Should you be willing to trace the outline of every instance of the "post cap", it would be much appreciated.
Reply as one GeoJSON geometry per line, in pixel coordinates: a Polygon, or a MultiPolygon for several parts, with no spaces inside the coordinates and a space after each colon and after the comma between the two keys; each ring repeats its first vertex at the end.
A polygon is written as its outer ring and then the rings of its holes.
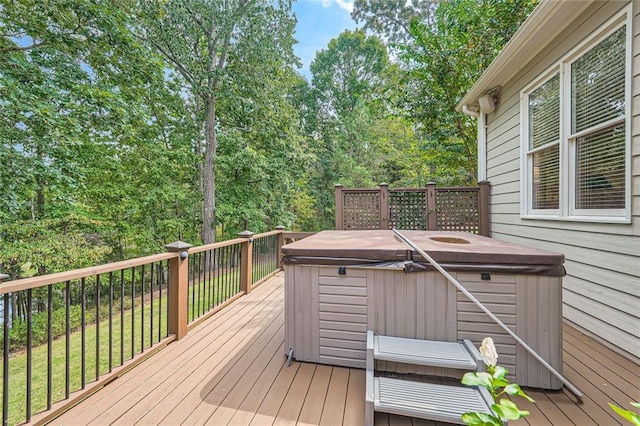
{"type": "Polygon", "coordinates": [[[335,187],[342,187],[344,186],[338,183],[333,186],[335,187]]]}
{"type": "Polygon", "coordinates": [[[238,235],[238,237],[243,238],[247,238],[247,239],[251,238],[254,234],[254,233],[248,230],[247,230],[240,232],[238,235]]]}
{"type": "Polygon", "coordinates": [[[4,280],[8,278],[10,278],[10,276],[6,274],[0,274],[0,283],[4,280]]]}
{"type": "Polygon", "coordinates": [[[380,183],[379,185],[380,187],[384,186],[388,186],[388,183],[382,182],[384,183],[380,183]]]}
{"type": "Polygon", "coordinates": [[[427,183],[427,186],[435,186],[436,184],[436,182],[432,181],[431,181],[427,183]]]}
{"type": "Polygon", "coordinates": [[[287,228],[283,225],[278,225],[277,227],[276,225],[276,230],[284,230],[287,228]]]}
{"type": "Polygon", "coordinates": [[[174,252],[189,251],[187,250],[193,246],[189,244],[181,241],[175,241],[175,242],[165,245],[165,248],[170,252],[174,252]]]}

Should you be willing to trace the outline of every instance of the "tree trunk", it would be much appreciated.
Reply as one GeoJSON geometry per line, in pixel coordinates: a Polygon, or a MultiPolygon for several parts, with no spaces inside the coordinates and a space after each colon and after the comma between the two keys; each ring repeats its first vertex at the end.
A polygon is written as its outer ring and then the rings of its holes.
{"type": "Polygon", "coordinates": [[[204,244],[209,244],[215,242],[216,234],[215,229],[215,160],[217,144],[217,139],[215,125],[216,121],[215,96],[208,96],[205,100],[205,136],[206,140],[205,153],[204,181],[203,196],[203,220],[202,237],[204,244]]]}

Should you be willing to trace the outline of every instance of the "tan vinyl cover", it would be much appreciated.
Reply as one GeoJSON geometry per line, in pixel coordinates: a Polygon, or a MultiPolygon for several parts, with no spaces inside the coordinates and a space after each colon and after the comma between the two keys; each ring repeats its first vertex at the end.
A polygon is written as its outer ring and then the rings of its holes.
{"type": "MultiPolygon", "coordinates": [[[[399,231],[431,256],[436,262],[462,270],[477,266],[481,269],[527,272],[537,274],[563,276],[564,255],[557,253],[540,250],[463,232],[415,231],[399,231]]],[[[362,262],[362,263],[411,260],[423,264],[427,261],[395,238],[390,230],[366,230],[364,231],[324,231],[288,245],[282,248],[286,263],[293,264],[309,263],[330,265],[362,262]]]]}

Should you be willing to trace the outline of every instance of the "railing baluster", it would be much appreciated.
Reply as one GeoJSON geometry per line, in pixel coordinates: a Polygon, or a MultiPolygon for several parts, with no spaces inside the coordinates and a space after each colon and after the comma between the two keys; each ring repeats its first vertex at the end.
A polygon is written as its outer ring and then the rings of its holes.
{"type": "Polygon", "coordinates": [[[3,424],[8,425],[9,388],[9,347],[10,343],[9,336],[9,309],[10,311],[9,293],[5,293],[4,298],[4,307],[3,311],[4,315],[3,328],[3,341],[4,345],[3,350],[3,424]]]}
{"type": "Polygon", "coordinates": [[[210,260],[207,255],[206,250],[204,253],[204,267],[203,272],[204,272],[202,281],[198,282],[198,286],[192,290],[196,295],[195,300],[195,304],[193,305],[193,309],[196,314],[196,318],[198,318],[202,315],[202,311],[200,308],[200,290],[207,282],[207,278],[209,271],[209,264],[210,260]]]}
{"type": "MultiPolygon", "coordinates": [[[[165,287],[167,290],[167,302],[166,304],[167,310],[170,305],[170,299],[169,301],[170,296],[169,285],[169,260],[167,260],[166,263],[166,267],[164,270],[166,273],[166,278],[167,276],[165,287]]],[[[165,324],[166,326],[165,331],[165,335],[162,337],[166,337],[168,336],[169,324],[169,314],[165,315],[165,324]]],[[[164,278],[164,273],[163,276],[164,278]]]]}
{"type": "Polygon", "coordinates": [[[81,312],[81,388],[84,389],[86,384],[86,281],[84,276],[81,280],[81,297],[82,301],[81,312]]]}
{"type": "Polygon", "coordinates": [[[228,276],[229,258],[228,251],[228,246],[223,247],[223,258],[222,256],[223,262],[222,283],[221,298],[221,302],[226,301],[227,294],[228,276]]]}
{"type": "Polygon", "coordinates": [[[206,274],[208,278],[206,281],[207,285],[208,293],[208,301],[207,305],[209,310],[211,310],[213,306],[214,301],[213,296],[213,288],[211,279],[213,268],[212,260],[212,256],[213,250],[208,250],[205,252],[206,266],[206,274]]]}
{"type": "Polygon", "coordinates": [[[113,272],[110,272],[109,275],[109,348],[108,355],[109,359],[108,364],[108,371],[112,373],[113,359],[113,272]]]}
{"type": "Polygon", "coordinates": [[[131,307],[132,317],[131,315],[132,320],[131,327],[131,359],[133,359],[135,355],[135,269],[133,266],[131,269],[131,307]]]}
{"type": "Polygon", "coordinates": [[[70,281],[66,281],[65,288],[65,329],[66,333],[65,350],[65,399],[69,399],[70,389],[70,281]]]}
{"type": "Polygon", "coordinates": [[[144,326],[145,296],[145,267],[144,263],[141,267],[141,339],[140,337],[141,345],[141,353],[143,353],[145,348],[144,335],[144,326]]]}
{"type": "Polygon", "coordinates": [[[158,343],[161,339],[162,329],[162,290],[164,279],[164,274],[162,268],[162,263],[161,260],[158,264],[158,275],[159,283],[158,281],[159,292],[158,315],[158,343]]]}
{"type": "Polygon", "coordinates": [[[240,245],[236,244],[236,250],[238,259],[237,262],[235,274],[236,289],[236,293],[240,293],[240,269],[242,252],[241,247],[240,245]]]}
{"type": "Polygon", "coordinates": [[[153,310],[154,304],[154,297],[155,299],[154,290],[154,263],[150,263],[150,290],[151,294],[150,317],[150,334],[149,332],[150,340],[150,347],[154,345],[153,338],[154,308],[153,310]]]}
{"type": "Polygon", "coordinates": [[[49,285],[47,289],[48,296],[47,305],[47,375],[47,410],[51,409],[52,404],[53,376],[52,356],[53,336],[52,332],[53,296],[53,286],[49,285]]]}
{"type": "Polygon", "coordinates": [[[100,375],[100,320],[100,273],[96,277],[96,322],[95,320],[96,328],[95,326],[96,334],[96,346],[95,355],[96,361],[95,372],[95,376],[96,382],[100,375]]]}
{"type": "Polygon", "coordinates": [[[124,343],[125,339],[124,335],[125,317],[125,300],[124,277],[124,269],[120,271],[120,332],[120,365],[124,365],[124,358],[125,354],[124,343]]]}
{"type": "Polygon", "coordinates": [[[217,306],[218,302],[218,278],[217,255],[217,249],[212,249],[210,257],[211,257],[211,274],[212,282],[213,300],[212,307],[217,306]]]}
{"type": "Polygon", "coordinates": [[[219,269],[217,263],[218,256],[217,249],[212,249],[211,252],[212,262],[211,266],[212,270],[212,275],[213,297],[213,302],[212,306],[215,307],[218,305],[218,298],[219,300],[218,293],[219,269]]]}
{"type": "Polygon", "coordinates": [[[200,253],[194,254],[194,278],[191,287],[191,308],[190,306],[192,321],[197,318],[197,315],[195,299],[196,287],[200,279],[200,253]],[[196,268],[197,270],[197,275],[195,274],[196,268]],[[196,267],[196,262],[197,264],[197,268],[196,267]],[[197,262],[195,260],[198,259],[197,262]]]}
{"type": "Polygon", "coordinates": [[[26,394],[26,420],[28,423],[31,419],[32,403],[32,290],[28,288],[27,292],[27,349],[26,394]]]}
{"type": "MultiPolygon", "coordinates": [[[[204,285],[204,299],[202,302],[202,306],[204,307],[203,311],[206,312],[210,309],[211,309],[211,281],[207,281],[204,285]]],[[[209,258],[211,258],[211,253],[210,255],[211,250],[207,250],[208,253],[209,251],[209,258]]],[[[209,261],[211,265],[212,268],[213,266],[213,262],[209,261]]]]}

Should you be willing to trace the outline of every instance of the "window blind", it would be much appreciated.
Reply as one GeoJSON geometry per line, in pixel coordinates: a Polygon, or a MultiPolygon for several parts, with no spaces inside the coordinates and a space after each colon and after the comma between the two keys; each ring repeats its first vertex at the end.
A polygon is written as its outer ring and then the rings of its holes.
{"type": "Polygon", "coordinates": [[[619,125],[593,133],[588,136],[576,139],[576,188],[575,209],[617,209],[625,207],[625,125],[619,125]]]}
{"type": "Polygon", "coordinates": [[[543,148],[530,154],[532,167],[532,208],[537,210],[546,209],[559,209],[559,156],[560,118],[559,77],[557,74],[532,92],[529,96],[529,141],[530,149],[543,148]]]}
{"type": "Polygon", "coordinates": [[[555,145],[547,149],[532,154],[533,158],[533,162],[532,197],[532,205],[533,209],[559,209],[559,145],[555,145]]]}
{"type": "Polygon", "coordinates": [[[559,96],[559,76],[555,75],[554,77],[532,92],[529,96],[529,132],[530,150],[559,140],[560,133],[559,118],[560,117],[559,110],[560,101],[559,96]]]}
{"type": "Polygon", "coordinates": [[[625,207],[625,125],[617,123],[611,127],[590,132],[590,128],[615,119],[625,117],[625,97],[626,27],[622,26],[571,65],[572,132],[589,132],[575,141],[575,209],[620,209],[625,207]]]}
{"type": "Polygon", "coordinates": [[[572,119],[572,133],[576,133],[615,118],[624,116],[625,110],[625,52],[626,28],[623,26],[601,42],[571,65],[572,119]]]}

